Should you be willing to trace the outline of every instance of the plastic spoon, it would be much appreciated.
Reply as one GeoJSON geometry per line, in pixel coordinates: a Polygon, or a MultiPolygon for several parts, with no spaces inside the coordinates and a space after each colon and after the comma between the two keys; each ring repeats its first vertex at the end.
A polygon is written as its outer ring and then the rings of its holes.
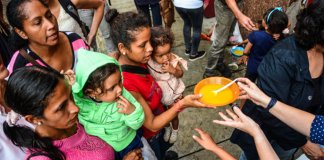
{"type": "Polygon", "coordinates": [[[230,86],[238,80],[239,79],[234,79],[233,81],[220,88],[216,90],[213,90],[214,93],[217,94],[222,91],[229,87],[230,86]]]}

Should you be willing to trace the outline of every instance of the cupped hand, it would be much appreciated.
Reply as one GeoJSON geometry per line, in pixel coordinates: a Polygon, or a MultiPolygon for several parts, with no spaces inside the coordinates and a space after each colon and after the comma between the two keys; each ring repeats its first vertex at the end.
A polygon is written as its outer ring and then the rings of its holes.
{"type": "Polygon", "coordinates": [[[198,143],[204,148],[207,150],[211,151],[216,147],[218,147],[216,143],[214,141],[209,134],[202,130],[198,128],[195,128],[195,130],[199,133],[200,137],[199,137],[195,135],[192,136],[194,140],[198,143]]]}
{"type": "Polygon", "coordinates": [[[255,83],[251,82],[249,79],[245,78],[238,78],[238,86],[240,87],[241,91],[241,93],[238,99],[249,99],[253,101],[253,103],[254,103],[265,108],[268,104],[270,101],[270,97],[269,97],[256,86],[255,83]]]}
{"type": "Polygon", "coordinates": [[[122,113],[128,115],[134,112],[135,108],[136,107],[127,100],[127,99],[122,96],[119,96],[119,100],[117,102],[117,108],[119,108],[121,109],[117,111],[120,113],[122,113]]]}
{"type": "Polygon", "coordinates": [[[207,107],[206,105],[200,102],[199,103],[199,99],[203,96],[200,94],[196,94],[198,95],[188,95],[183,98],[183,99],[178,102],[178,103],[182,103],[182,108],[191,107],[207,107]]]}
{"type": "Polygon", "coordinates": [[[235,128],[247,133],[254,137],[257,136],[258,133],[262,132],[258,124],[251,119],[251,118],[247,116],[237,107],[233,107],[233,109],[235,113],[227,109],[226,111],[229,116],[229,117],[224,114],[225,113],[219,112],[219,114],[223,120],[214,120],[213,122],[218,124],[235,128]]]}

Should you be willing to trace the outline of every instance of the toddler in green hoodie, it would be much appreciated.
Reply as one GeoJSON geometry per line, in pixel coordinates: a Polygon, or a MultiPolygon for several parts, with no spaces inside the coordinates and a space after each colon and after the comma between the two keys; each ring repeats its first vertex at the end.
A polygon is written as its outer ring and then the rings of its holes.
{"type": "Polygon", "coordinates": [[[108,56],[103,54],[80,49],[78,52],[78,59],[76,67],[76,81],[72,87],[73,95],[75,102],[80,109],[78,117],[80,122],[84,127],[87,133],[91,135],[98,136],[112,146],[116,152],[116,157],[119,157],[120,159],[130,151],[137,148],[142,148],[143,144],[140,136],[136,132],[142,125],[144,121],[144,113],[141,105],[136,100],[123,86],[123,80],[121,74],[121,70],[120,66],[116,60],[108,56]]]}

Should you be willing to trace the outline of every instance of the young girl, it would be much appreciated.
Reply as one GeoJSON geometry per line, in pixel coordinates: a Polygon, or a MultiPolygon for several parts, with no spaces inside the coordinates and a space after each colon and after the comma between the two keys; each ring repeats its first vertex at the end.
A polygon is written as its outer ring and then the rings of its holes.
{"type": "MultiPolygon", "coordinates": [[[[136,131],[142,126],[144,119],[144,113],[142,107],[136,100],[123,86],[123,80],[121,76],[121,70],[118,62],[114,59],[103,54],[84,50],[79,50],[78,59],[78,63],[76,69],[76,82],[72,87],[75,103],[79,106],[80,110],[78,117],[81,124],[83,124],[87,133],[98,137],[105,141],[113,147],[116,152],[116,158],[121,159],[129,152],[135,149],[144,147],[140,136],[136,131]]],[[[143,156],[149,159],[155,159],[153,151],[151,151],[148,158],[147,152],[142,152],[143,156]]],[[[144,150],[148,147],[144,143],[145,147],[144,150]]]]}
{"type": "MultiPolygon", "coordinates": [[[[187,69],[187,62],[183,59],[172,53],[171,54],[171,50],[174,39],[173,33],[169,29],[161,27],[155,27],[151,29],[151,43],[153,48],[153,52],[151,58],[148,62],[148,66],[150,73],[159,85],[162,90],[163,94],[161,101],[163,105],[169,108],[176,102],[183,98],[182,94],[185,89],[185,85],[180,78],[183,76],[183,72],[182,68],[187,69]]],[[[177,115],[171,122],[171,127],[169,126],[165,128],[164,139],[166,142],[173,143],[176,141],[177,137],[179,120],[177,115]]]]}
{"type": "MultiPolygon", "coordinates": [[[[164,127],[169,124],[174,117],[182,110],[190,106],[197,107],[205,107],[205,105],[199,102],[200,95],[188,95],[176,103],[173,107],[166,111],[164,111],[161,101],[162,95],[162,91],[154,79],[150,74],[147,68],[147,64],[150,58],[153,49],[150,42],[151,34],[149,23],[145,16],[132,12],[126,12],[121,14],[117,14],[111,17],[110,22],[112,29],[112,39],[118,48],[119,56],[118,60],[121,65],[125,88],[133,95],[143,108],[145,114],[145,118],[143,126],[144,136],[148,141],[158,159],[165,159],[166,151],[173,145],[163,140],[164,127]]],[[[172,156],[171,159],[177,158],[177,156],[172,156]]]]}
{"type": "MultiPolygon", "coordinates": [[[[246,74],[245,77],[249,78],[253,82],[257,79],[258,75],[257,73],[257,69],[263,58],[267,53],[274,45],[277,41],[274,39],[275,35],[282,35],[283,30],[288,27],[288,19],[287,15],[283,12],[281,7],[275,7],[277,8],[272,8],[267,11],[264,15],[263,17],[262,24],[265,29],[264,31],[262,30],[258,31],[254,31],[248,35],[248,42],[245,48],[244,53],[249,55],[246,74]]],[[[277,39],[281,39],[284,37],[280,37],[277,39]]]]}
{"type": "Polygon", "coordinates": [[[10,76],[5,94],[5,102],[14,111],[24,117],[31,125],[26,125],[4,122],[3,127],[4,133],[16,146],[28,149],[25,158],[26,159],[49,160],[47,159],[63,160],[67,159],[72,160],[90,159],[97,160],[114,160],[114,152],[112,147],[97,137],[86,134],[83,127],[78,122],[77,114],[79,110],[72,100],[70,87],[64,79],[63,75],[49,68],[35,66],[19,68],[10,76]]]}

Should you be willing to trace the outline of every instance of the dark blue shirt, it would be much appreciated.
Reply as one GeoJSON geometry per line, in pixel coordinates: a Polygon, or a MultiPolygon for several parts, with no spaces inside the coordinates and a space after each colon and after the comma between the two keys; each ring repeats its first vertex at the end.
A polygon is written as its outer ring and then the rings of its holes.
{"type": "Polygon", "coordinates": [[[249,42],[253,44],[253,45],[250,51],[247,67],[247,72],[250,74],[257,74],[257,69],[263,58],[267,53],[274,45],[276,42],[277,41],[272,38],[272,35],[269,34],[264,31],[254,31],[248,35],[248,38],[249,42]]]}

